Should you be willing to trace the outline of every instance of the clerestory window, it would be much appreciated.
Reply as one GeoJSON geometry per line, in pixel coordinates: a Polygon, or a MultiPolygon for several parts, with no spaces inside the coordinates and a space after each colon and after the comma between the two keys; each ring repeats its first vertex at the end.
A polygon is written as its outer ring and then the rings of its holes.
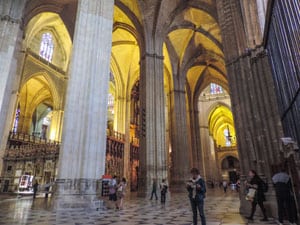
{"type": "Polygon", "coordinates": [[[52,60],[53,53],[54,47],[53,38],[51,33],[47,32],[48,33],[43,33],[41,40],[40,49],[39,55],[43,58],[49,62],[53,61],[52,60]]]}

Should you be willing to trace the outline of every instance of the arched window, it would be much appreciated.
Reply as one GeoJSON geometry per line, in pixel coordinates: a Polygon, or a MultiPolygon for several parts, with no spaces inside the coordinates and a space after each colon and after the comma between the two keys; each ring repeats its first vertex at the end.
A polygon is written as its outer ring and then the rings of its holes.
{"type": "Polygon", "coordinates": [[[13,128],[13,132],[16,133],[18,128],[19,119],[20,115],[20,106],[18,106],[18,108],[16,110],[15,118],[13,128]]]}
{"type": "Polygon", "coordinates": [[[223,89],[220,85],[213,83],[211,83],[210,86],[210,94],[219,94],[223,93],[223,89]]]}
{"type": "Polygon", "coordinates": [[[50,62],[52,61],[53,52],[54,46],[53,39],[51,33],[44,33],[42,36],[41,40],[40,49],[39,55],[46,60],[50,62]]]}

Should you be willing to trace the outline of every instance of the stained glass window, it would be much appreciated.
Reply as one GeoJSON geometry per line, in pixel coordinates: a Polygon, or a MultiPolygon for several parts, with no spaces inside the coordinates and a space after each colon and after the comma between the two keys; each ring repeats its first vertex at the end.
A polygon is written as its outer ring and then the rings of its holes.
{"type": "Polygon", "coordinates": [[[14,133],[18,132],[17,131],[18,125],[20,114],[20,109],[19,107],[16,111],[14,123],[13,130],[14,133]]]}
{"type": "Polygon", "coordinates": [[[220,85],[213,83],[211,83],[210,88],[210,94],[219,94],[223,93],[223,89],[220,85]]]}
{"type": "Polygon", "coordinates": [[[42,36],[41,40],[40,49],[39,55],[46,60],[50,62],[52,61],[53,52],[54,46],[53,39],[51,33],[44,33],[42,36]]]}

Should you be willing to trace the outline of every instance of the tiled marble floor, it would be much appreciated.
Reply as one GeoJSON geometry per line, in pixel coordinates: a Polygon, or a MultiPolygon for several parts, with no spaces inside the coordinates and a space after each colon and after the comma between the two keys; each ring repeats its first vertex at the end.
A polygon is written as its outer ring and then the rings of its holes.
{"type": "MultiPolygon", "coordinates": [[[[38,198],[33,201],[31,196],[19,198],[11,196],[0,195],[0,225],[24,225],[26,224],[35,225],[99,225],[103,224],[110,225],[126,225],[147,224],[156,225],[161,224],[186,225],[192,223],[192,216],[188,199],[186,194],[173,194],[168,196],[166,205],[161,205],[160,201],[152,200],[153,201],[133,197],[125,200],[125,208],[119,211],[104,208],[98,211],[91,209],[82,210],[78,209],[66,210],[68,209],[54,210],[50,207],[50,199],[38,198]]],[[[237,193],[228,193],[225,195],[219,191],[209,191],[205,203],[205,209],[207,220],[207,225],[233,225],[248,224],[248,221],[243,218],[238,212],[239,204],[237,193]]],[[[253,221],[250,225],[276,224],[273,219],[267,222],[253,221]]]]}

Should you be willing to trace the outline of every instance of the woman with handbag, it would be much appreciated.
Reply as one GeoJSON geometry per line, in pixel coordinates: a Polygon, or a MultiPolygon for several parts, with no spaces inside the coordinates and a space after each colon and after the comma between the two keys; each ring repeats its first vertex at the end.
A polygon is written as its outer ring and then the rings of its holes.
{"type": "Polygon", "coordinates": [[[127,180],[123,177],[120,183],[118,184],[117,189],[117,200],[118,198],[117,205],[117,209],[123,209],[123,200],[125,196],[126,186],[127,186],[126,181],[127,180]]]}
{"type": "Polygon", "coordinates": [[[253,220],[254,212],[255,214],[257,204],[259,205],[262,211],[264,217],[260,220],[263,221],[268,221],[267,215],[266,214],[266,210],[264,206],[265,197],[263,187],[263,180],[258,176],[256,171],[254,170],[250,170],[249,172],[249,176],[251,179],[249,183],[247,181],[246,186],[251,190],[251,194],[253,194],[253,198],[250,197],[246,198],[248,200],[252,202],[252,207],[250,216],[246,217],[247,219],[252,220],[253,220]]]}

